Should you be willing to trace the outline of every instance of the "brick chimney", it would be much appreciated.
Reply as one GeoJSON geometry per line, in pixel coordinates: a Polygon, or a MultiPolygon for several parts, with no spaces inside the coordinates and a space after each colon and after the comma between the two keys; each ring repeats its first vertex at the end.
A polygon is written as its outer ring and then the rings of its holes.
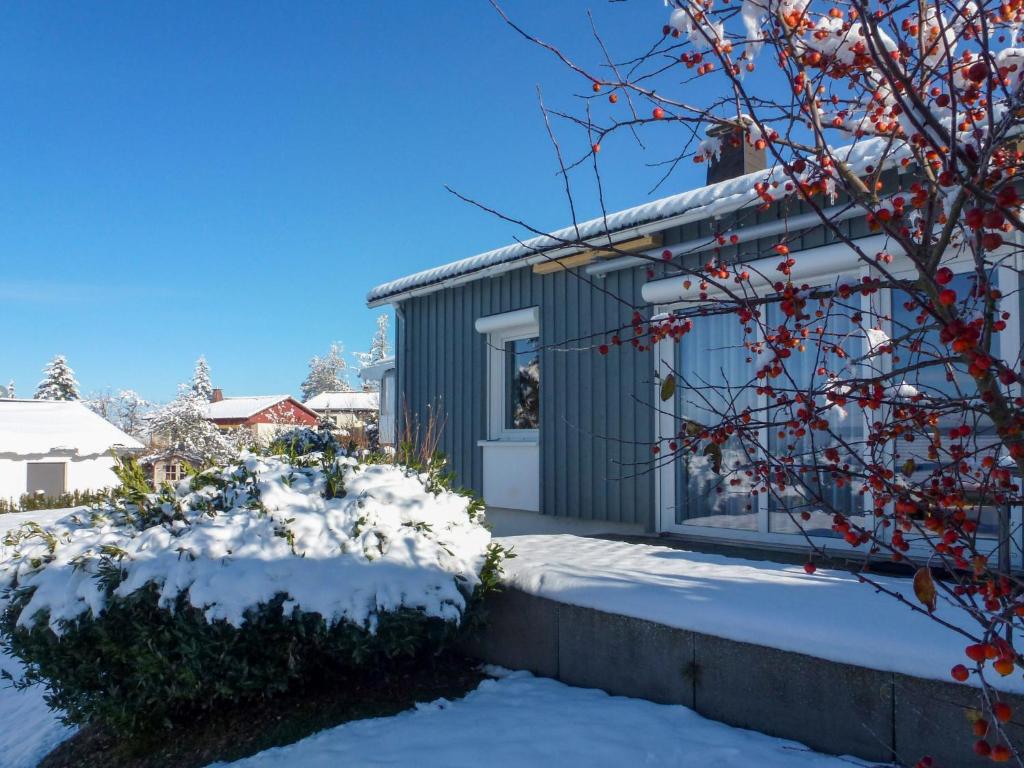
{"type": "MultiPolygon", "coordinates": [[[[723,125],[715,125],[707,131],[708,137],[716,137],[720,139],[720,151],[718,157],[710,160],[707,169],[707,184],[711,184],[766,169],[766,154],[764,149],[757,149],[746,140],[745,132],[741,129],[723,125]]],[[[746,122],[741,116],[741,121],[746,122]]]]}
{"type": "Polygon", "coordinates": [[[211,402],[221,402],[224,398],[222,389],[218,388],[214,388],[211,397],[211,402]]]}

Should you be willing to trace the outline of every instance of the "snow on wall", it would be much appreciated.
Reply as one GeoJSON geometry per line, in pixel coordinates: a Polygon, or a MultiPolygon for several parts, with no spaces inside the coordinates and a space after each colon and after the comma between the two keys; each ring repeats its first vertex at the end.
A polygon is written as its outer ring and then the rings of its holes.
{"type": "MultiPolygon", "coordinates": [[[[394,280],[377,286],[367,295],[367,302],[372,305],[404,292],[442,282],[486,269],[523,260],[544,251],[667,218],[685,215],[687,221],[719,216],[757,202],[761,199],[753,187],[760,181],[772,182],[784,178],[781,168],[773,167],[660,199],[555,231],[548,235],[539,236],[394,280]]],[[[835,157],[844,158],[855,172],[876,160],[885,145],[885,139],[871,138],[834,151],[835,157]]],[[[886,156],[886,166],[890,166],[903,156],[898,150],[886,156]]]]}
{"type": "MultiPolygon", "coordinates": [[[[504,564],[504,583],[527,593],[564,603],[637,618],[678,628],[873,669],[950,682],[951,666],[968,662],[963,649],[970,641],[857,580],[855,575],[836,570],[820,569],[813,575],[806,574],[801,566],[749,560],[664,547],[561,535],[522,535],[498,540],[517,554],[504,564]]],[[[991,672],[986,679],[997,689],[1024,694],[1024,677],[1017,671],[1005,678],[991,672]]],[[[971,620],[942,597],[935,615],[953,624],[971,630],[971,620]]],[[[916,604],[911,580],[877,575],[876,580],[916,604]]],[[[968,684],[979,684],[973,674],[968,684]]]]}

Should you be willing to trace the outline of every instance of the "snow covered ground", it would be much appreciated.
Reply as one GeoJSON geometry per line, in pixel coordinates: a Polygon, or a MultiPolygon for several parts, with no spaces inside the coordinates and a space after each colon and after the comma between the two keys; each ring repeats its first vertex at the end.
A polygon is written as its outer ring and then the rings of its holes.
{"type": "MultiPolygon", "coordinates": [[[[51,712],[43,699],[43,689],[38,686],[21,691],[15,691],[7,680],[0,680],[0,768],[34,768],[40,759],[62,741],[74,733],[74,729],[61,724],[58,717],[51,712]]],[[[34,521],[45,526],[75,510],[59,509],[0,515],[0,540],[8,530],[25,522],[34,521]]],[[[21,663],[0,651],[0,669],[17,678],[21,675],[21,663]]],[[[3,556],[3,545],[0,543],[0,556],[3,556]]]]}
{"type": "Polygon", "coordinates": [[[624,766],[712,766],[722,768],[849,768],[866,764],[849,758],[834,758],[816,753],[799,744],[707,720],[687,708],[612,696],[597,690],[574,688],[552,680],[536,678],[525,672],[515,672],[495,680],[487,680],[463,699],[452,702],[442,699],[392,717],[356,721],[330,729],[289,746],[272,749],[231,764],[231,768],[333,768],[337,766],[414,766],[418,768],[478,768],[487,764],[504,768],[544,766],[578,766],[620,768],[624,766]]]}
{"type": "MultiPolygon", "coordinates": [[[[43,698],[42,688],[36,687],[20,691],[14,690],[6,680],[0,680],[0,768],[35,768],[39,760],[62,741],[74,733],[74,729],[62,725],[56,715],[51,713],[43,698]]],[[[8,672],[16,678],[21,674],[21,663],[0,651],[0,669],[8,672]]]]}
{"type": "MultiPolygon", "coordinates": [[[[61,508],[63,509],[43,510],[0,514],[0,540],[9,531],[27,522],[36,522],[43,526],[47,526],[81,508],[61,508]]],[[[0,557],[5,553],[0,548],[0,557]]]]}
{"type": "MultiPolygon", "coordinates": [[[[498,538],[518,556],[504,563],[505,582],[523,591],[557,601],[651,621],[678,628],[885,671],[892,671],[950,682],[949,670],[957,663],[969,664],[963,652],[968,640],[842,572],[822,569],[808,576],[800,566],[746,560],[661,547],[560,535],[532,535],[498,538]]],[[[1024,693],[1024,679],[1017,670],[1009,677],[988,676],[991,683],[1002,690],[1024,693]]],[[[969,627],[962,613],[940,599],[936,614],[949,621],[969,627]]],[[[882,577],[877,580],[905,595],[914,604],[911,580],[882,577]]]]}

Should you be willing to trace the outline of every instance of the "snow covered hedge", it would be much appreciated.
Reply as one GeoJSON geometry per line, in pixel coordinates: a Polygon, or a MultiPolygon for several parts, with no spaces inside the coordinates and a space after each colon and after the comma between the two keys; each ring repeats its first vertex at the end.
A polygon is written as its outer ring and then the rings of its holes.
{"type": "Polygon", "coordinates": [[[211,468],[159,494],[148,493],[136,466],[122,466],[123,497],[64,518],[49,529],[29,525],[7,535],[0,563],[0,637],[28,666],[27,682],[45,682],[53,705],[64,710],[70,722],[100,721],[131,729],[146,729],[216,704],[279,692],[306,678],[380,664],[391,657],[437,651],[458,636],[482,593],[497,582],[502,554],[481,522],[480,502],[447,489],[443,475],[386,464],[360,464],[310,434],[278,444],[281,456],[243,455],[237,464],[211,468]]]}

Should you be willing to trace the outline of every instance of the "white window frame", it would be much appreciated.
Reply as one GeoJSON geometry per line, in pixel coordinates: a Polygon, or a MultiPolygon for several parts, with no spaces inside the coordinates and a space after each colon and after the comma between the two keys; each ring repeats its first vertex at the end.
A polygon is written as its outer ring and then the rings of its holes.
{"type": "Polygon", "coordinates": [[[506,427],[506,410],[508,406],[508,396],[506,376],[506,344],[518,340],[540,337],[540,319],[538,306],[505,313],[480,318],[475,322],[476,331],[486,336],[487,354],[488,440],[503,442],[537,443],[539,439],[539,429],[511,429],[506,427]]]}
{"type": "MultiPolygon", "coordinates": [[[[1021,351],[1021,320],[1018,301],[1019,295],[1018,276],[1022,260],[1020,254],[1014,254],[1008,259],[1003,259],[1001,265],[996,268],[994,284],[1002,293],[999,310],[1009,312],[1011,319],[1006,329],[997,335],[998,347],[995,353],[1003,360],[1015,361],[1021,351]]],[[[1020,506],[1010,508],[1008,524],[1010,532],[1016,534],[1017,546],[1010,546],[1010,567],[1018,568],[1024,565],[1022,538],[1024,534],[1024,512],[1020,506]]],[[[888,318],[885,331],[891,338],[894,332],[892,325],[892,291],[885,291],[880,297],[880,305],[874,311],[888,318]]],[[[956,275],[974,272],[975,264],[969,255],[942,263],[956,275]]],[[[915,271],[911,265],[897,263],[897,267],[888,271],[892,276],[898,278],[914,277],[915,271]]],[[[926,545],[912,540],[909,555],[927,554],[926,545]]],[[[883,360],[885,372],[891,371],[891,359],[886,355],[883,360]]],[[[1001,540],[1001,536],[992,540],[994,545],[1001,540]]]]}
{"type": "MultiPolygon", "coordinates": [[[[695,538],[740,541],[806,549],[806,543],[800,533],[771,532],[767,494],[758,494],[757,531],[674,522],[677,500],[675,483],[676,471],[674,459],[659,465],[656,474],[657,529],[664,532],[684,534],[695,538]]],[[[800,269],[799,276],[793,275],[794,282],[812,284],[825,278],[819,285],[840,281],[853,282],[873,272],[851,250],[848,255],[849,269],[837,265],[836,248],[846,248],[842,243],[791,254],[800,269]]],[[[655,413],[656,436],[664,455],[678,428],[677,397],[663,404],[660,399],[660,381],[675,369],[676,345],[663,341],[657,345],[654,402],[658,404],[655,413]]],[[[1000,335],[1000,353],[1004,359],[1015,359],[1020,351],[1021,335],[1017,275],[1024,260],[1017,254],[1013,262],[998,268],[998,285],[1004,297],[1001,308],[1010,313],[1012,320],[1000,335]]],[[[1015,532],[1019,543],[1011,549],[1011,566],[1022,566],[1021,538],[1024,533],[1024,513],[1017,507],[1010,510],[1010,530],[1015,532]]],[[[872,296],[861,296],[861,308],[865,318],[879,313],[891,317],[891,291],[881,292],[882,301],[872,306],[872,296]]],[[[863,547],[853,547],[840,537],[810,537],[816,545],[836,550],[863,551],[863,547]]],[[[912,271],[912,266],[904,255],[897,253],[887,271],[894,276],[903,276],[912,271]]],[[[655,313],[662,314],[693,305],[694,299],[655,304],[655,313]]],[[[944,264],[957,273],[972,269],[974,264],[968,257],[944,264]]],[[[878,235],[859,241],[865,253],[882,250],[878,235]]],[[[768,286],[768,280],[755,273],[751,281],[759,291],[768,286]]],[[[869,513],[873,506],[870,491],[863,496],[864,509],[869,513]]],[[[909,555],[922,554],[924,544],[910,547],[909,555]]],[[[713,288],[706,293],[709,298],[723,294],[713,288]]],[[[869,351],[866,337],[862,339],[863,355],[869,351]]],[[[773,273],[765,271],[768,278],[774,279],[773,273]]],[[[674,279],[677,286],[683,280],[674,279]]],[[[698,334],[699,321],[694,326],[698,334]]],[[[659,285],[660,294],[666,290],[659,285]]],[[[891,333],[891,326],[884,331],[891,333]]],[[[888,357],[882,362],[889,364],[888,357]]]]}
{"type": "MultiPolygon", "coordinates": [[[[800,532],[786,533],[771,531],[769,499],[767,494],[757,494],[757,530],[702,525],[688,522],[675,523],[675,513],[677,501],[675,460],[659,466],[657,483],[659,530],[699,538],[773,544],[781,547],[806,548],[806,543],[800,532]]],[[[663,342],[658,345],[658,372],[655,402],[660,404],[657,433],[662,452],[666,451],[668,442],[673,441],[678,421],[677,396],[665,403],[660,402],[660,380],[675,368],[677,345],[663,342]]],[[[805,262],[798,283],[825,285],[843,282],[853,284],[868,272],[858,261],[856,255],[851,254],[849,262],[850,269],[836,273],[834,257],[821,259],[820,269],[815,269],[815,264],[805,262]]],[[[819,546],[847,550],[855,550],[842,537],[810,537],[819,546]]],[[[655,307],[658,314],[688,306],[692,306],[692,302],[677,302],[655,307]]],[[[750,281],[757,290],[771,290],[768,281],[756,278],[750,281]]],[[[767,445],[767,429],[761,429],[758,442],[767,445]]],[[[725,294],[712,288],[706,292],[709,298],[725,294]]],[[[869,509],[869,497],[864,496],[862,509],[869,509]]],[[[862,334],[863,353],[867,351],[867,341],[862,334]]],[[[699,334],[699,319],[696,319],[694,332],[699,334]]],[[[866,297],[861,297],[862,308],[866,308],[866,297]]],[[[761,340],[762,332],[758,327],[756,339],[761,340]]],[[[792,255],[800,263],[800,252],[792,255]]],[[[680,343],[689,343],[685,337],[680,343]]]]}

